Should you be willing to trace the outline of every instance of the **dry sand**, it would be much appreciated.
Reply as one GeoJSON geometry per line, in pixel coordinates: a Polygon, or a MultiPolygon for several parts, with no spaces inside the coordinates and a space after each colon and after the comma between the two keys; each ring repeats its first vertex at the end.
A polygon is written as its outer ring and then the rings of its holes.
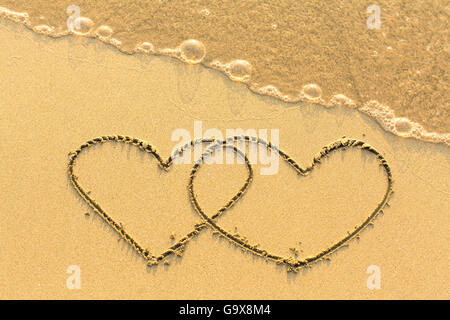
{"type": "MultiPolygon", "coordinates": [[[[418,298],[449,298],[448,248],[449,150],[447,146],[400,138],[386,132],[373,120],[355,110],[344,108],[327,109],[316,105],[289,104],[251,93],[244,85],[232,82],[217,71],[181,63],[170,58],[126,55],[93,40],[69,37],[55,40],[34,33],[14,23],[1,20],[0,83],[1,154],[0,181],[3,190],[0,203],[2,218],[1,247],[0,298],[96,298],[203,299],[418,298]],[[323,146],[343,136],[364,140],[381,152],[392,167],[395,194],[384,214],[356,240],[324,262],[296,273],[287,273],[286,268],[242,252],[226,240],[216,238],[208,228],[188,245],[182,258],[171,259],[169,264],[149,268],[77,195],[67,179],[68,153],[89,139],[106,134],[124,134],[147,140],[166,158],[175,145],[170,136],[177,127],[193,131],[193,120],[203,120],[203,128],[263,128],[280,130],[280,148],[305,166],[323,146]],[[66,287],[67,267],[75,264],[81,268],[81,290],[70,290],[66,287]],[[381,290],[368,290],[366,269],[373,264],[381,267],[381,290]]],[[[374,158],[357,151],[348,151],[329,158],[317,171],[305,178],[298,177],[282,162],[278,175],[262,176],[256,164],[254,180],[246,195],[218,221],[224,228],[233,229],[273,251],[288,255],[290,247],[298,247],[301,256],[312,254],[343,236],[372,211],[385,191],[385,177],[374,158]]],[[[108,212],[122,222],[127,230],[158,253],[171,244],[171,233],[177,240],[201,220],[190,206],[186,187],[191,165],[181,165],[166,173],[159,171],[156,162],[134,148],[105,145],[89,152],[78,162],[79,179],[108,212]]],[[[207,213],[216,210],[230,198],[246,179],[243,165],[210,165],[199,173],[197,191],[199,200],[207,213]]]]}

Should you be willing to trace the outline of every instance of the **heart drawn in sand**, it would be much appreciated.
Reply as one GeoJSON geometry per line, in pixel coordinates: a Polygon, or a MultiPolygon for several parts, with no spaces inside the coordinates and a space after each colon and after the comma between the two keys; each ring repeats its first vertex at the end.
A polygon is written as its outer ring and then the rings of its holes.
{"type": "MultiPolygon", "coordinates": [[[[375,149],[362,141],[353,139],[343,138],[322,148],[320,152],[314,156],[312,164],[304,168],[301,167],[285,153],[264,140],[253,137],[244,136],[242,137],[234,137],[234,140],[238,139],[242,139],[250,143],[261,144],[273,152],[277,152],[281,158],[291,166],[297,174],[306,175],[314,169],[321,161],[325,157],[331,153],[341,149],[358,148],[375,155],[381,166],[385,170],[387,182],[386,192],[377,206],[360,225],[356,226],[352,232],[348,232],[346,236],[340,239],[333,244],[314,255],[300,260],[276,255],[254,245],[249,244],[247,237],[240,237],[224,229],[211,217],[206,214],[198,203],[194,188],[194,183],[197,171],[201,168],[202,159],[195,165],[191,174],[188,188],[191,200],[195,209],[202,219],[206,223],[217,233],[239,247],[254,254],[287,266],[290,271],[296,271],[301,268],[309,266],[323,259],[328,259],[326,257],[344,246],[351,240],[359,235],[382,211],[387,204],[389,197],[393,192],[392,187],[393,183],[391,170],[384,157],[375,149]]],[[[208,154],[206,152],[201,158],[208,154]]],[[[232,139],[228,143],[233,143],[232,139]]]]}
{"type": "Polygon", "coordinates": [[[204,139],[193,141],[175,150],[174,154],[164,161],[153,146],[142,140],[126,136],[116,135],[99,137],[88,141],[73,152],[69,154],[70,158],[68,166],[68,171],[69,179],[75,189],[85,202],[111,227],[118,233],[120,237],[130,244],[135,251],[147,261],[148,266],[157,264],[171,254],[180,255],[184,250],[186,244],[193,238],[198,235],[200,231],[206,228],[207,224],[203,222],[195,225],[193,230],[183,237],[176,243],[159,255],[154,255],[147,249],[135,240],[133,236],[126,231],[121,223],[115,220],[105,212],[105,211],[89,194],[78,182],[78,177],[74,171],[76,160],[81,153],[88,148],[100,144],[110,142],[115,142],[133,145],[137,147],[144,152],[151,154],[157,161],[160,168],[166,171],[172,166],[176,157],[180,156],[188,149],[198,144],[202,144],[206,143],[210,144],[202,159],[213,149],[220,148],[225,149],[230,149],[244,160],[247,168],[248,174],[244,183],[237,193],[222,207],[213,215],[209,218],[212,220],[216,219],[239,200],[248,188],[251,182],[253,175],[252,167],[246,155],[235,147],[224,142],[218,143],[214,140],[210,139],[204,139]]]}
{"type": "Polygon", "coordinates": [[[283,151],[261,139],[247,136],[237,136],[229,138],[225,141],[207,139],[192,141],[179,149],[164,162],[155,149],[149,144],[139,139],[120,136],[104,136],[90,140],[84,144],[78,149],[71,153],[68,168],[69,179],[78,193],[88,204],[98,214],[147,261],[149,265],[157,264],[170,254],[179,254],[184,250],[185,244],[202,230],[209,226],[217,233],[239,247],[254,254],[287,266],[288,270],[295,271],[319,261],[346,245],[351,240],[359,235],[382,211],[387,204],[389,197],[393,192],[392,188],[393,182],[390,168],[385,159],[375,148],[359,140],[343,138],[326,146],[314,157],[312,163],[303,169],[283,151]],[[386,192],[376,208],[368,215],[366,219],[351,232],[331,245],[312,256],[300,260],[276,255],[249,243],[246,238],[237,236],[220,227],[216,219],[236,203],[245,193],[253,179],[253,172],[252,167],[246,155],[235,146],[235,141],[242,140],[247,142],[264,145],[267,149],[277,153],[285,161],[300,175],[306,175],[310,172],[320,163],[323,158],[340,149],[357,148],[375,155],[381,166],[385,170],[387,182],[386,192]],[[74,170],[75,160],[82,151],[92,146],[110,141],[131,144],[152,155],[156,158],[160,167],[165,170],[169,169],[175,157],[180,155],[187,149],[199,143],[210,143],[208,147],[199,159],[195,162],[189,177],[188,190],[192,205],[203,221],[195,226],[193,230],[160,255],[152,255],[148,249],[144,249],[130,234],[125,231],[121,224],[108,215],[95,200],[91,198],[78,182],[74,170]],[[194,189],[195,178],[205,159],[217,148],[228,148],[244,159],[248,172],[248,176],[240,190],[221,208],[213,215],[206,214],[198,202],[194,189]]]}

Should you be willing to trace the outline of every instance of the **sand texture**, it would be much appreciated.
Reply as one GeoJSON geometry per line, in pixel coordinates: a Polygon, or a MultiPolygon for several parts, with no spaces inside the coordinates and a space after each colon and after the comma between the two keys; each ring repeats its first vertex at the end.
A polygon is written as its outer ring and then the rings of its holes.
{"type": "MultiPolygon", "coordinates": [[[[449,151],[448,146],[395,136],[385,130],[372,118],[354,109],[344,107],[328,108],[303,102],[291,103],[253,93],[245,84],[233,82],[220,72],[200,65],[190,65],[169,57],[125,54],[94,39],[71,37],[51,38],[37,34],[21,25],[0,19],[0,117],[1,121],[0,204],[1,223],[0,298],[67,299],[136,298],[159,299],[301,299],[324,298],[364,299],[449,298],[449,151]],[[279,147],[302,168],[307,168],[321,148],[336,141],[361,140],[377,150],[388,166],[388,171],[376,154],[360,148],[338,150],[326,157],[307,175],[301,175],[286,161],[280,161],[277,175],[261,175],[262,164],[252,165],[253,176],[243,195],[213,222],[235,238],[234,242],[220,236],[214,226],[206,225],[186,245],[181,255],[171,254],[152,266],[121,238],[120,230],[124,230],[138,241],[140,247],[158,257],[204,221],[193,206],[189,188],[193,164],[176,165],[165,171],[158,160],[132,143],[100,143],[82,152],[76,160],[76,180],[87,194],[118,224],[115,231],[75,190],[68,174],[68,165],[74,151],[94,137],[122,135],[140,139],[155,148],[165,162],[177,142],[170,139],[175,129],[184,128],[192,132],[195,121],[202,120],[203,129],[216,128],[223,132],[230,128],[279,129],[279,147]],[[281,257],[302,261],[345,237],[375,211],[389,189],[389,172],[392,176],[392,193],[380,214],[344,247],[314,265],[290,273],[287,263],[278,264],[235,245],[238,239],[281,257]],[[81,290],[67,289],[68,268],[73,264],[81,269],[81,290]],[[374,264],[381,269],[381,290],[369,290],[367,269],[374,264]]],[[[196,174],[194,183],[195,199],[207,217],[211,217],[245,186],[249,168],[244,164],[231,165],[203,165],[196,174]]]]}

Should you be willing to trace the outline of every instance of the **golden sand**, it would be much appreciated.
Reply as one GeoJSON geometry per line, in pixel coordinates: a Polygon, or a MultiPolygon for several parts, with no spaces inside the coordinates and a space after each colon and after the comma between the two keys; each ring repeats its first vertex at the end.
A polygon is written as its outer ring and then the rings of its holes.
{"type": "MultiPolygon", "coordinates": [[[[183,64],[173,59],[142,54],[125,55],[93,39],[69,37],[54,39],[33,33],[19,24],[2,19],[0,23],[0,96],[1,142],[0,183],[2,189],[0,207],[2,218],[0,274],[0,298],[63,298],[236,299],[383,298],[429,298],[448,299],[449,222],[448,203],[450,152],[448,146],[409,139],[402,139],[383,130],[367,115],[350,108],[330,108],[304,103],[293,104],[251,93],[246,87],[200,65],[183,64]],[[182,257],[171,255],[154,267],[146,267],[141,256],[77,194],[67,176],[68,153],[93,137],[121,134],[140,138],[157,147],[162,160],[168,158],[174,145],[170,135],[177,128],[193,129],[193,120],[202,120],[205,128],[276,128],[280,130],[280,146],[303,169],[322,147],[344,136],[365,142],[377,150],[389,164],[395,194],[373,224],[366,227],[343,248],[311,268],[303,268],[297,273],[286,273],[286,268],[246,252],[206,228],[188,243],[182,257]],[[71,266],[80,266],[82,288],[72,291],[66,286],[71,266]],[[376,265],[381,269],[381,290],[370,290],[367,285],[370,267],[376,265]]],[[[259,175],[261,164],[253,165],[253,178],[244,195],[217,220],[218,226],[236,238],[244,235],[251,244],[285,258],[304,260],[345,237],[377,207],[386,192],[386,172],[374,156],[365,150],[352,148],[327,158],[307,176],[297,175],[288,162],[281,161],[278,175],[259,175]]],[[[178,165],[165,172],[153,157],[129,144],[103,143],[90,148],[76,160],[77,180],[90,198],[95,200],[127,232],[157,255],[176,243],[203,221],[191,205],[188,187],[192,165],[178,165]]],[[[203,211],[210,217],[234,197],[247,180],[245,165],[204,165],[195,177],[195,195],[203,211]]],[[[246,69],[244,62],[235,66],[242,76],[246,69]]],[[[312,94],[319,91],[314,86],[307,90],[312,94]]],[[[146,44],[141,50],[151,51],[152,47],[146,44]]]]}
{"type": "Polygon", "coordinates": [[[4,10],[5,15],[22,22],[37,32],[57,36],[72,34],[95,37],[128,53],[140,52],[170,55],[190,63],[199,63],[222,71],[235,81],[246,82],[254,92],[275,96],[286,101],[312,101],[328,106],[343,106],[356,107],[377,120],[383,128],[398,135],[449,144],[450,95],[448,74],[450,70],[449,31],[449,5],[444,1],[377,1],[376,6],[370,1],[329,1],[323,2],[286,0],[270,3],[255,0],[242,2],[230,1],[135,1],[131,2],[82,0],[77,2],[75,7],[72,1],[33,1],[2,0],[0,5],[22,15],[15,15],[4,10]]]}
{"type": "MultiPolygon", "coordinates": [[[[156,265],[160,262],[169,263],[165,258],[170,255],[182,256],[186,245],[190,241],[209,225],[213,230],[214,234],[218,234],[239,247],[244,251],[287,266],[289,271],[297,272],[302,268],[309,267],[323,260],[329,260],[329,257],[343,247],[348,246],[348,242],[356,238],[372,223],[388,204],[388,200],[393,192],[392,187],[393,182],[390,168],[383,156],[371,146],[361,141],[350,139],[341,139],[322,148],[321,152],[316,155],[308,167],[302,168],[289,156],[266,141],[256,137],[242,136],[235,136],[223,141],[212,139],[204,139],[191,142],[176,151],[176,155],[188,152],[198,143],[207,143],[211,144],[194,165],[190,175],[188,186],[189,194],[192,205],[204,222],[196,224],[194,229],[161,254],[155,255],[149,248],[145,248],[136,241],[134,237],[125,230],[123,224],[114,220],[101,206],[80,184],[78,175],[74,171],[74,166],[79,155],[90,147],[106,143],[123,143],[136,146],[142,151],[150,154],[158,161],[158,165],[164,170],[169,170],[177,156],[171,156],[165,162],[154,147],[141,139],[119,135],[117,136],[103,136],[92,139],[83,144],[75,151],[70,153],[70,159],[68,167],[69,178],[73,186],[83,200],[124,240],[144,259],[149,267],[156,265]],[[272,253],[256,244],[251,244],[245,235],[234,234],[217,225],[216,220],[243,197],[253,179],[253,170],[248,158],[234,143],[238,141],[244,141],[258,145],[262,145],[276,153],[300,175],[306,176],[330,154],[340,149],[359,148],[375,155],[380,164],[385,170],[387,181],[387,189],[382,199],[371,213],[361,224],[356,226],[343,237],[312,256],[298,259],[298,253],[294,247],[289,250],[296,252],[295,257],[285,257],[272,253]],[[234,196],[212,216],[208,216],[200,205],[194,190],[194,180],[205,159],[214,152],[217,147],[227,148],[242,156],[248,169],[248,174],[244,184],[234,196]]],[[[171,234],[171,239],[175,238],[171,234]]]]}

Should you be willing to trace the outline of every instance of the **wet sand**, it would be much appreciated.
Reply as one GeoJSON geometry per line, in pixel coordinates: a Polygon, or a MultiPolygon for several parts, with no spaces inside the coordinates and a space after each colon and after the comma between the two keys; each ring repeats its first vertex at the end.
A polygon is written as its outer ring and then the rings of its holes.
{"type": "MultiPolygon", "coordinates": [[[[128,56],[95,40],[73,37],[53,39],[37,34],[11,22],[1,20],[0,28],[2,72],[0,78],[2,134],[0,181],[5,190],[0,201],[3,223],[0,239],[2,246],[0,298],[90,298],[209,299],[412,298],[448,298],[448,212],[449,150],[446,146],[397,137],[385,131],[372,119],[356,110],[287,103],[252,93],[242,84],[232,82],[219,72],[196,65],[188,65],[166,57],[128,56]],[[205,229],[187,247],[183,256],[151,268],[78,197],[67,178],[68,154],[87,140],[101,135],[124,134],[146,140],[156,147],[163,157],[168,157],[175,145],[170,136],[177,127],[192,131],[194,120],[203,120],[203,128],[263,128],[280,130],[280,148],[301,164],[306,166],[323,146],[344,136],[364,140],[382,153],[392,169],[395,193],[384,213],[348,247],[337,252],[330,259],[295,273],[286,273],[286,268],[247,253],[205,229]],[[381,290],[368,290],[366,269],[373,264],[381,268],[381,290]],[[81,290],[69,290],[66,286],[69,265],[81,266],[81,290]]],[[[281,162],[279,174],[265,177],[259,174],[259,165],[254,165],[255,177],[245,196],[219,220],[224,229],[234,230],[269,249],[288,256],[290,247],[298,247],[300,257],[310,255],[342,237],[373,210],[385,191],[385,177],[374,158],[357,151],[348,151],[331,157],[307,178],[300,178],[281,162]]],[[[79,179],[100,203],[132,233],[156,252],[164,250],[171,242],[190,231],[201,219],[189,205],[187,186],[191,165],[182,165],[167,173],[161,172],[155,162],[133,148],[106,145],[89,152],[79,163],[79,179]]],[[[211,165],[199,173],[197,191],[199,200],[207,212],[214,211],[230,198],[245,179],[245,168],[241,165],[231,166],[211,165]]]]}

